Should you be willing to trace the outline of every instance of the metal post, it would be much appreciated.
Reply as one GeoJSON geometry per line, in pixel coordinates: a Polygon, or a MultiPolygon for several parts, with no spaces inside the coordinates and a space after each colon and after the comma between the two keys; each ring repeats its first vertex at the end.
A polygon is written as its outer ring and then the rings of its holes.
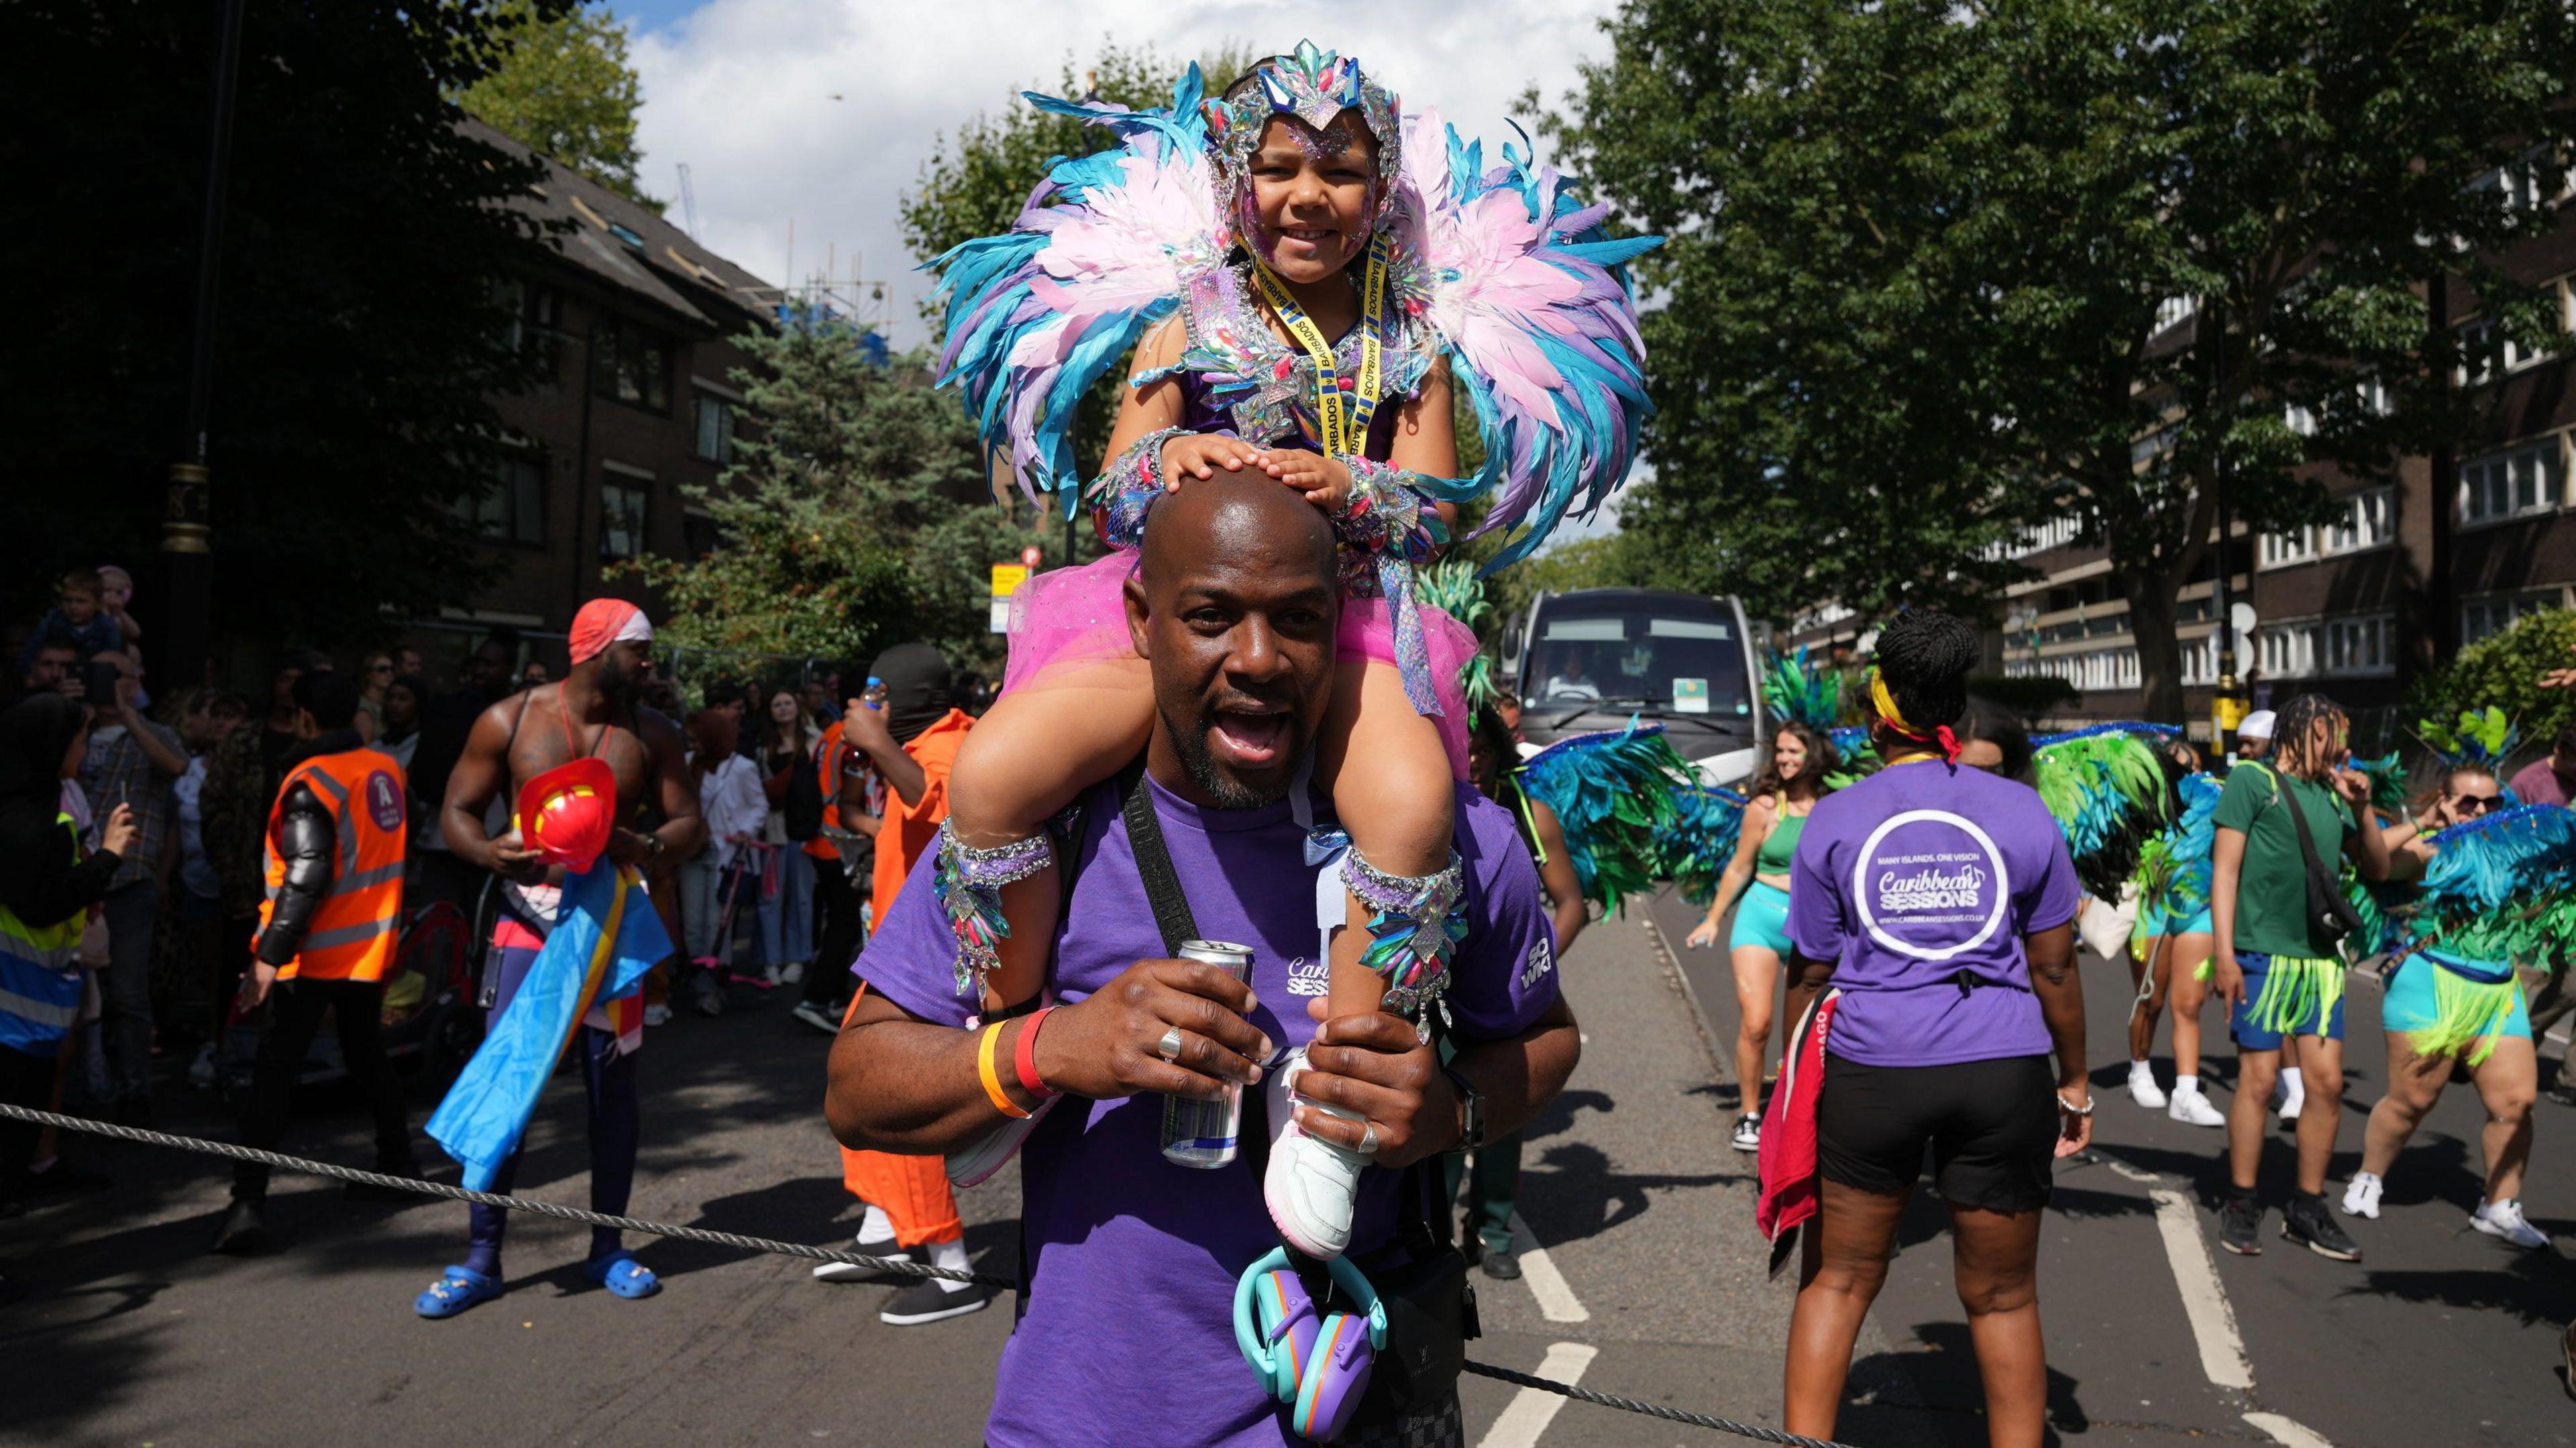
{"type": "Polygon", "coordinates": [[[2212,755],[2221,764],[2233,751],[2236,729],[2248,712],[2237,672],[2236,638],[2232,620],[2231,579],[2231,524],[2227,486],[2228,464],[2222,439],[2230,409],[2227,396],[2226,340],[2223,313],[2206,298],[2201,322],[2214,335],[2211,404],[2217,415],[2220,441],[2213,446],[2211,480],[2216,502],[2217,565],[2213,595],[2219,676],[2212,708],[2212,755]]]}
{"type": "Polygon", "coordinates": [[[197,259],[190,356],[178,458],[171,464],[165,496],[160,548],[163,557],[165,614],[161,640],[168,689],[193,687],[204,675],[210,633],[211,587],[208,424],[216,331],[219,270],[244,0],[225,0],[220,16],[212,79],[212,106],[197,259]]]}

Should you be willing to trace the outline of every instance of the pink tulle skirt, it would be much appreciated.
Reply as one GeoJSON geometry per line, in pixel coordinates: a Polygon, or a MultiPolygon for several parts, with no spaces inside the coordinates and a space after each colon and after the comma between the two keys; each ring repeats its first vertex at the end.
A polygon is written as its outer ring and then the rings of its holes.
{"type": "MultiPolygon", "coordinates": [[[[1015,592],[1010,609],[1004,695],[1027,686],[1044,687],[1043,674],[1077,664],[1133,656],[1124,610],[1123,585],[1138,564],[1136,553],[1113,552],[1089,564],[1034,574],[1015,592]]],[[[1441,610],[1423,604],[1420,611],[1440,714],[1434,719],[1456,778],[1467,779],[1468,712],[1459,686],[1460,671],[1478,648],[1473,632],[1441,610]]],[[[1384,599],[1344,597],[1336,641],[1339,657],[1362,657],[1391,665],[1395,662],[1391,615],[1384,599]]]]}

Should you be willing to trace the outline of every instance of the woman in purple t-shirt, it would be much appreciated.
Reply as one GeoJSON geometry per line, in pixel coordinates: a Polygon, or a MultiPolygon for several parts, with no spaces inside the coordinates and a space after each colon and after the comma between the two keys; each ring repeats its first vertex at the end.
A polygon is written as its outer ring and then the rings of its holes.
{"type": "Polygon", "coordinates": [[[1791,1433],[1832,1437],[1858,1328],[1883,1281],[1898,1222],[1931,1147],[1935,1182],[1952,1219],[1958,1286],[1987,1391],[1991,1443],[2035,1446],[2042,1440],[2046,1374],[2034,1283],[2040,1215],[2049,1198],[2053,1160],[2090,1140],[2083,1011],[2071,942],[2079,889],[2061,832],[2032,788],[1961,763],[1953,730],[1908,721],[1959,719],[1979,645],[1972,629],[1946,614],[1908,610],[1882,630],[1872,688],[1875,744],[1888,767],[1816,805],[1793,862],[1790,931],[1800,969],[1831,968],[1814,1123],[1820,1209],[1807,1234],[1786,1366],[1786,1425],[1791,1433]]]}

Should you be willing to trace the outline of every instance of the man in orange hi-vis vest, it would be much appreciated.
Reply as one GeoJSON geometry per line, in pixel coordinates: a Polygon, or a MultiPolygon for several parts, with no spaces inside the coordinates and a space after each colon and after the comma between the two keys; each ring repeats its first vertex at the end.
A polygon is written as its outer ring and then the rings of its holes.
{"type": "MultiPolygon", "coordinates": [[[[300,744],[273,803],[266,834],[266,888],[252,966],[241,987],[246,1008],[269,1002],[270,1012],[241,1126],[245,1145],[273,1150],[282,1134],[302,1063],[326,1009],[335,1017],[345,1068],[366,1090],[377,1124],[376,1172],[416,1177],[403,1100],[380,1036],[384,981],[399,943],[408,827],[403,769],[391,756],[365,747],[353,726],[359,700],[357,684],[336,672],[307,672],[294,688],[300,744]]],[[[231,1204],[215,1242],[216,1250],[243,1255],[263,1247],[267,1167],[246,1162],[237,1166],[231,1204]]],[[[381,1194],[353,1185],[352,1195],[381,1194]]]]}
{"type": "MultiPolygon", "coordinates": [[[[947,661],[928,643],[906,643],[881,654],[869,671],[884,687],[881,702],[855,701],[845,714],[843,735],[854,772],[872,771],[883,784],[883,813],[874,821],[875,851],[870,908],[872,919],[885,920],[906,877],[935,839],[948,813],[948,782],[958,751],[975,721],[950,703],[951,681],[947,661]]],[[[855,1249],[867,1255],[927,1259],[932,1266],[964,1271],[968,1266],[960,1217],[942,1157],[844,1150],[844,1182],[848,1190],[870,1206],[855,1249]]],[[[881,1320],[894,1325],[919,1325],[979,1310],[994,1300],[992,1288],[937,1279],[917,1279],[880,1309],[881,1320]]],[[[827,1262],[813,1272],[821,1280],[865,1280],[867,1269],[827,1262]]]]}

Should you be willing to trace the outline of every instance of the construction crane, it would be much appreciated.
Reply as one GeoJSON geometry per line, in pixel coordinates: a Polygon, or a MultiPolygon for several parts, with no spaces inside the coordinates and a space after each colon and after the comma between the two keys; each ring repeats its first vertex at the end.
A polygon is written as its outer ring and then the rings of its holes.
{"type": "Polygon", "coordinates": [[[686,230],[693,240],[698,239],[699,224],[689,163],[681,162],[677,166],[680,195],[686,230]]]}

